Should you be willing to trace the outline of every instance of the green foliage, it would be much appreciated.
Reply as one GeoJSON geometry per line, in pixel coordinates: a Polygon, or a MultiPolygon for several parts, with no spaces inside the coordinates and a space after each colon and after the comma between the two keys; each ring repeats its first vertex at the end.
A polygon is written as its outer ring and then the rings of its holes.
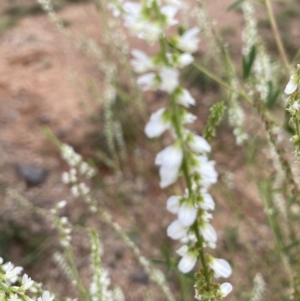
{"type": "Polygon", "coordinates": [[[243,56],[243,76],[244,80],[248,79],[248,78],[250,75],[253,64],[255,60],[256,54],[256,48],[254,44],[251,49],[249,53],[248,57],[243,56]]]}
{"type": "Polygon", "coordinates": [[[209,139],[215,136],[216,128],[220,123],[223,117],[226,110],[226,107],[223,101],[220,102],[215,104],[210,108],[210,114],[207,121],[205,129],[203,131],[203,137],[206,137],[204,138],[209,139]]]}

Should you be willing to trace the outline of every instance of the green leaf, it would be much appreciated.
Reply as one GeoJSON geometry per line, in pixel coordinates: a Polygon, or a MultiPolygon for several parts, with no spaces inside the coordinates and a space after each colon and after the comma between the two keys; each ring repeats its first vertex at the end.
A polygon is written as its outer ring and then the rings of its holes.
{"type": "Polygon", "coordinates": [[[274,107],[277,100],[280,94],[280,89],[276,89],[274,92],[274,87],[272,82],[269,82],[268,85],[269,85],[269,89],[267,99],[267,103],[266,103],[268,108],[270,109],[274,107]]]}
{"type": "Polygon", "coordinates": [[[246,79],[248,78],[251,72],[252,67],[255,60],[256,54],[256,49],[255,45],[253,45],[250,51],[248,58],[243,57],[243,78],[246,79]]]}
{"type": "Polygon", "coordinates": [[[246,1],[247,0],[238,0],[236,1],[230,5],[227,9],[227,11],[231,11],[239,7],[242,3],[246,1]]]}

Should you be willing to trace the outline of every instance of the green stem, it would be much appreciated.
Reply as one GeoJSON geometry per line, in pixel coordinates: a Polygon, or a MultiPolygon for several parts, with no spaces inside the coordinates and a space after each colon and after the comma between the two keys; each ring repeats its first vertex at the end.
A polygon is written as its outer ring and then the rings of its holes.
{"type": "Polygon", "coordinates": [[[285,67],[287,72],[289,73],[290,69],[289,63],[284,46],[283,45],[280,35],[276,21],[274,17],[274,13],[272,8],[271,1],[269,0],[265,0],[266,9],[267,9],[268,16],[271,26],[274,36],[278,50],[285,67]]]}

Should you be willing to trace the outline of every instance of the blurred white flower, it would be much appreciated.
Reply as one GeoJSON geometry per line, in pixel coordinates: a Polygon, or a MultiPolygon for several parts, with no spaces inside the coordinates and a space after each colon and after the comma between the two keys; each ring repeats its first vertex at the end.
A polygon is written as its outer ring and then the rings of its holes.
{"type": "Polygon", "coordinates": [[[24,289],[25,290],[29,289],[34,283],[34,282],[30,277],[29,278],[27,274],[24,274],[22,278],[22,285],[24,289]]]}
{"type": "Polygon", "coordinates": [[[142,75],[137,78],[137,83],[144,91],[149,90],[153,90],[158,88],[159,83],[158,81],[155,73],[147,73],[143,75],[142,75]]]}
{"type": "Polygon", "coordinates": [[[187,245],[183,245],[180,249],[177,250],[177,253],[182,257],[178,265],[179,270],[183,273],[187,273],[191,271],[194,267],[196,265],[197,259],[197,252],[193,251],[189,251],[188,247],[187,245]]]}
{"type": "Polygon", "coordinates": [[[211,147],[207,141],[206,139],[201,136],[193,134],[190,134],[188,140],[188,145],[192,152],[193,151],[195,153],[206,153],[211,151],[211,147]]]}
{"type": "Polygon", "coordinates": [[[172,213],[175,214],[177,214],[180,206],[180,199],[183,197],[179,196],[174,196],[176,195],[169,197],[167,201],[167,210],[172,213]]]}
{"type": "Polygon", "coordinates": [[[187,89],[182,89],[177,96],[177,103],[183,106],[188,108],[191,105],[195,105],[196,101],[195,100],[187,89]]]}
{"type": "Polygon", "coordinates": [[[196,51],[198,48],[198,44],[200,40],[197,36],[199,32],[199,28],[195,27],[188,30],[181,36],[179,36],[176,42],[176,46],[181,50],[188,53],[192,53],[196,51]]]}
{"type": "Polygon", "coordinates": [[[287,84],[284,92],[288,95],[289,95],[296,91],[297,87],[298,87],[297,78],[295,75],[292,75],[289,80],[288,84],[287,84]]]}
{"type": "Polygon", "coordinates": [[[176,67],[181,68],[182,68],[190,64],[194,61],[194,59],[192,55],[188,53],[184,53],[182,54],[177,58],[177,62],[175,62],[176,66],[176,67]]]}
{"type": "Polygon", "coordinates": [[[232,288],[233,288],[231,284],[227,282],[226,282],[222,284],[221,284],[220,288],[220,292],[219,293],[221,297],[222,298],[226,297],[232,290],[232,288]]]}
{"type": "Polygon", "coordinates": [[[217,240],[217,236],[216,232],[214,228],[211,224],[204,222],[200,225],[199,229],[202,236],[205,241],[206,242],[213,245],[215,244],[217,240]]]}
{"type": "Polygon", "coordinates": [[[230,264],[225,260],[216,258],[210,256],[208,265],[209,263],[210,268],[214,271],[215,275],[216,278],[223,277],[223,278],[227,278],[231,275],[232,271],[230,264]]]}
{"type": "Polygon", "coordinates": [[[17,281],[18,277],[21,273],[23,270],[23,268],[19,266],[15,267],[14,266],[11,262],[9,262],[5,264],[4,263],[3,267],[5,274],[5,279],[10,282],[13,283],[17,281]]]}
{"type": "Polygon", "coordinates": [[[38,301],[52,301],[54,299],[54,295],[51,295],[49,291],[44,291],[41,297],[38,298],[38,301]]]}
{"type": "Polygon", "coordinates": [[[180,205],[178,212],[178,219],[181,223],[182,224],[187,227],[191,226],[195,221],[197,216],[197,210],[194,205],[193,203],[192,203],[188,200],[180,205]]]}
{"type": "Polygon", "coordinates": [[[131,60],[131,64],[133,68],[134,71],[138,73],[148,72],[150,70],[154,68],[154,65],[151,59],[147,54],[142,51],[135,49],[134,48],[131,52],[133,59],[131,60]]]}
{"type": "Polygon", "coordinates": [[[203,209],[204,210],[214,210],[215,208],[215,204],[213,199],[210,194],[204,192],[203,194],[202,192],[202,200],[199,204],[199,207],[203,209]]]}
{"type": "Polygon", "coordinates": [[[207,157],[205,156],[195,156],[196,164],[194,168],[194,172],[198,173],[201,177],[201,183],[203,187],[207,189],[210,185],[216,183],[217,181],[217,177],[218,175],[214,167],[215,162],[213,161],[208,161],[207,157]]]}
{"type": "Polygon", "coordinates": [[[146,124],[145,129],[145,133],[148,138],[152,138],[160,136],[163,132],[171,127],[171,125],[170,121],[165,118],[164,114],[167,110],[165,108],[161,108],[152,114],[148,123],[146,124]]]}
{"type": "Polygon", "coordinates": [[[176,181],[182,162],[183,155],[181,147],[175,144],[174,144],[167,147],[157,154],[156,158],[155,159],[155,164],[161,167],[159,171],[161,180],[160,185],[161,188],[164,188],[172,184],[176,181]]]}
{"type": "Polygon", "coordinates": [[[160,89],[169,93],[172,93],[179,84],[179,74],[178,70],[170,68],[164,68],[159,72],[159,76],[161,81],[159,86],[159,90],[160,89]]]}
{"type": "Polygon", "coordinates": [[[171,238],[175,240],[177,240],[181,239],[186,236],[187,232],[187,227],[183,226],[179,221],[179,220],[175,219],[177,220],[174,221],[168,226],[167,231],[167,235],[171,238]]]}

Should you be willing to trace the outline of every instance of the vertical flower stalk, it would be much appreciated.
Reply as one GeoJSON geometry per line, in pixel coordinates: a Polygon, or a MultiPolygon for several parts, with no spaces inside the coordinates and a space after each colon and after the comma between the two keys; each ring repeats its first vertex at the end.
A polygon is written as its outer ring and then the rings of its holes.
{"type": "Polygon", "coordinates": [[[231,267],[226,260],[212,257],[207,253],[206,248],[214,248],[217,240],[217,234],[211,223],[212,215],[210,211],[214,210],[215,206],[214,200],[208,192],[209,187],[217,181],[217,173],[214,167],[214,161],[210,161],[207,154],[212,150],[206,139],[186,128],[186,124],[192,124],[197,118],[189,112],[188,108],[195,104],[195,100],[188,90],[181,85],[179,79],[180,69],[190,64],[193,60],[192,53],[197,52],[199,40],[199,28],[186,29],[179,25],[179,35],[168,36],[167,32],[170,27],[179,23],[175,17],[180,7],[180,1],[168,1],[148,0],[140,3],[132,2],[124,2],[122,11],[125,25],[133,35],[145,40],[150,44],[159,43],[160,49],[154,56],[150,57],[142,51],[137,49],[132,51],[132,68],[139,74],[137,82],[144,91],[158,89],[169,95],[169,104],[153,113],[145,127],[145,134],[150,138],[160,137],[165,131],[169,131],[173,137],[173,143],[158,153],[155,159],[155,164],[159,167],[160,187],[165,188],[177,182],[178,178],[183,176],[186,184],[185,192],[181,195],[171,196],[167,201],[167,210],[176,215],[176,219],[170,224],[167,230],[168,236],[175,240],[180,240],[182,246],[176,251],[181,257],[178,267],[182,273],[189,273],[200,259],[202,268],[196,275],[196,297],[200,300],[214,300],[225,297],[233,289],[230,283],[219,284],[214,282],[213,278],[228,278],[231,274],[231,267]]]}

